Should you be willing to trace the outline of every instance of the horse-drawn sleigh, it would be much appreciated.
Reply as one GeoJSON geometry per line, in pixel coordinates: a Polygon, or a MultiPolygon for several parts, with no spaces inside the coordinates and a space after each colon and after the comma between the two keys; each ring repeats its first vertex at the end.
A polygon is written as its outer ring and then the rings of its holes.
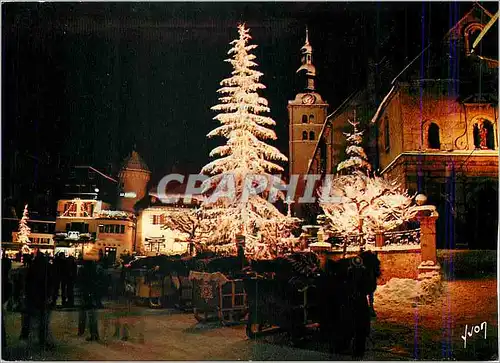
{"type": "MultiPolygon", "coordinates": [[[[284,331],[291,335],[293,341],[297,341],[304,337],[314,327],[319,330],[319,336],[327,341],[332,352],[343,352],[351,347],[353,356],[360,357],[364,354],[365,342],[370,330],[370,311],[367,296],[374,292],[380,271],[378,258],[372,252],[362,252],[357,256],[336,261],[328,259],[321,269],[317,255],[311,252],[287,254],[273,260],[249,261],[241,257],[197,258],[165,258],[147,262],[150,267],[155,265],[156,280],[149,278],[150,288],[146,295],[151,306],[160,306],[165,299],[168,285],[180,302],[184,296],[185,302],[192,306],[195,318],[200,322],[216,318],[224,324],[246,321],[247,336],[252,339],[264,332],[284,331]],[[181,285],[179,277],[183,277],[185,288],[181,285]],[[152,281],[164,281],[155,286],[152,281]]],[[[143,266],[146,259],[142,259],[143,266]]]]}
{"type": "Polygon", "coordinates": [[[331,352],[342,353],[351,347],[353,356],[362,357],[365,350],[365,343],[370,331],[370,310],[367,298],[376,289],[376,281],[380,273],[379,261],[375,254],[368,252],[363,252],[358,256],[342,259],[337,261],[327,260],[324,268],[320,270],[318,258],[313,253],[299,253],[286,256],[264,263],[255,263],[247,273],[245,280],[248,304],[247,336],[252,339],[264,332],[272,330],[287,332],[295,343],[313,327],[319,329],[320,338],[327,341],[331,352]]]}

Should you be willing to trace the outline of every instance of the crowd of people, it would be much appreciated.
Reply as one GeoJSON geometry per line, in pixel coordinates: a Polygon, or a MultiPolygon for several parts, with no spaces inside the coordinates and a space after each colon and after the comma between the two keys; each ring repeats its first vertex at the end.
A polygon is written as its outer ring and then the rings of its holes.
{"type": "Polygon", "coordinates": [[[50,348],[54,346],[49,330],[51,311],[58,306],[65,308],[75,307],[75,290],[79,291],[79,299],[78,308],[79,312],[78,335],[83,336],[88,325],[90,336],[86,339],[93,341],[100,340],[97,328],[97,315],[96,310],[103,307],[102,299],[106,292],[109,283],[106,272],[100,261],[80,259],[78,260],[71,256],[66,257],[62,252],[52,258],[38,251],[31,260],[23,267],[13,270],[11,261],[5,254],[2,258],[2,347],[5,348],[7,343],[4,318],[5,304],[10,309],[21,313],[21,330],[19,339],[28,340],[34,326],[33,321],[38,320],[38,343],[44,348],[50,348]],[[61,304],[56,306],[59,296],[61,296],[61,304]]]}

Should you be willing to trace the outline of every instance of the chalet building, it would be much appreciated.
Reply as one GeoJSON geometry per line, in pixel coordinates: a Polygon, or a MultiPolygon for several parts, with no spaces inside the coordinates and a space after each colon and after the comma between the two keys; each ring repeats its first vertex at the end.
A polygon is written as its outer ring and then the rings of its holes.
{"type": "Polygon", "coordinates": [[[146,193],[150,172],[147,166],[135,149],[124,161],[117,180],[90,167],[80,167],[75,169],[75,174],[67,179],[74,182],[65,186],[67,191],[65,195],[74,197],[70,199],[63,199],[58,201],[55,233],[58,247],[72,247],[78,254],[80,250],[87,253],[96,254],[100,253],[114,260],[124,253],[136,250],[137,228],[137,217],[134,212],[134,206],[146,193]],[[116,205],[118,210],[112,208],[116,205]]]}
{"type": "Polygon", "coordinates": [[[110,260],[114,260],[126,251],[132,252],[135,235],[135,217],[132,213],[110,210],[110,205],[99,200],[71,199],[71,200],[58,200],[57,214],[55,228],[55,237],[58,247],[63,247],[70,248],[72,254],[78,254],[82,251],[98,254],[100,249],[104,256],[109,256],[110,260]]]}
{"type": "Polygon", "coordinates": [[[145,255],[155,255],[160,253],[169,254],[180,254],[185,253],[188,249],[188,243],[189,235],[172,230],[165,227],[168,218],[175,214],[183,213],[187,209],[192,209],[197,208],[200,204],[200,196],[192,196],[191,203],[184,203],[185,190],[187,185],[187,175],[184,183],[171,182],[167,185],[163,196],[158,195],[158,191],[156,186],[152,187],[144,198],[140,202],[136,204],[136,210],[138,217],[137,223],[138,227],[137,242],[137,249],[142,251],[145,255]],[[165,198],[178,200],[176,203],[167,203],[165,198]]]}

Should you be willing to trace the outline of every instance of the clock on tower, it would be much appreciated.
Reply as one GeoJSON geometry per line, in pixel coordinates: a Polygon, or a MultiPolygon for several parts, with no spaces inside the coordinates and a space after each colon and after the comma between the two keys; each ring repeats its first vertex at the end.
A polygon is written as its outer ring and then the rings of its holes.
{"type": "Polygon", "coordinates": [[[316,98],[313,94],[309,93],[302,97],[302,103],[307,105],[315,103],[316,99],[316,98]]]}

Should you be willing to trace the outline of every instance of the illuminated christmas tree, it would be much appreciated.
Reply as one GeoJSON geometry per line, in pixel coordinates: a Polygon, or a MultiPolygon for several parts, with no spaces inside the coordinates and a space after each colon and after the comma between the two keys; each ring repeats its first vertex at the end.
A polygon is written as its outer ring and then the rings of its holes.
{"type": "Polygon", "coordinates": [[[347,144],[346,153],[348,157],[347,159],[338,164],[337,171],[340,173],[351,173],[357,170],[368,172],[372,170],[370,163],[368,162],[368,158],[362,146],[363,138],[363,132],[359,131],[357,127],[359,123],[356,119],[356,111],[354,111],[354,121],[347,120],[354,128],[353,133],[343,133],[347,138],[347,144]]]}
{"type": "MultiPolygon", "coordinates": [[[[283,168],[273,161],[280,161],[284,162],[288,159],[276,148],[268,144],[263,140],[276,140],[276,133],[268,127],[276,125],[272,118],[261,114],[270,111],[267,100],[259,96],[258,91],[266,88],[259,80],[263,74],[253,68],[257,66],[254,55],[249,52],[258,46],[248,44],[251,38],[245,25],[238,25],[239,38],[231,42],[232,48],[227,53],[232,57],[226,60],[233,66],[232,76],[223,80],[218,92],[222,94],[220,101],[212,110],[221,112],[214,117],[221,125],[209,133],[208,137],[222,136],[227,139],[227,143],[212,150],[210,156],[219,158],[204,166],[201,172],[211,176],[204,183],[204,192],[212,192],[221,185],[226,185],[227,191],[224,197],[208,198],[202,205],[204,217],[213,227],[206,245],[216,247],[219,252],[235,252],[234,238],[238,235],[244,235],[246,239],[246,253],[254,256],[258,253],[264,256],[271,256],[281,235],[277,232],[271,234],[272,226],[281,226],[273,229],[283,230],[283,226],[295,223],[295,219],[283,215],[272,203],[265,199],[268,188],[264,188],[260,194],[249,192],[259,181],[248,182],[248,176],[258,176],[261,183],[270,183],[273,179],[271,172],[282,172],[283,168]],[[255,237],[260,233],[260,238],[255,237]]],[[[282,192],[276,196],[283,199],[282,192]]]]}
{"type": "MultiPolygon", "coordinates": [[[[347,134],[349,146],[347,148],[348,159],[339,164],[338,168],[344,175],[337,176],[325,182],[320,193],[320,204],[326,217],[324,221],[325,229],[330,233],[342,236],[358,236],[358,243],[363,246],[366,235],[375,235],[396,228],[413,217],[417,211],[412,207],[413,198],[408,195],[406,191],[401,189],[398,183],[378,176],[370,177],[367,172],[371,170],[371,166],[367,160],[366,154],[361,146],[362,140],[362,132],[357,131],[357,124],[351,122],[354,127],[354,134],[347,134]]],[[[344,252],[347,246],[347,237],[344,244],[344,252]]]]}
{"type": "Polygon", "coordinates": [[[24,208],[23,215],[19,223],[19,226],[17,236],[17,242],[23,244],[23,248],[25,251],[28,247],[29,249],[28,245],[30,242],[29,237],[31,233],[31,230],[27,223],[29,218],[28,211],[28,205],[26,204],[24,208]]]}

